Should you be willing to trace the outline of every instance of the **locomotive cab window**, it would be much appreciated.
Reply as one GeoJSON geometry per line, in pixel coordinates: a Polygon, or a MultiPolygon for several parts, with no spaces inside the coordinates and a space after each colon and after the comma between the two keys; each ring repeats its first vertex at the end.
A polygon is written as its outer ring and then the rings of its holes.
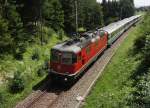
{"type": "Polygon", "coordinates": [[[62,57],[62,64],[70,65],[73,64],[77,62],[77,58],[75,54],[66,52],[63,52],[62,57]]]}
{"type": "Polygon", "coordinates": [[[59,62],[60,60],[60,53],[59,52],[55,50],[51,50],[51,58],[50,56],[51,60],[51,61],[55,62],[59,62]]]}

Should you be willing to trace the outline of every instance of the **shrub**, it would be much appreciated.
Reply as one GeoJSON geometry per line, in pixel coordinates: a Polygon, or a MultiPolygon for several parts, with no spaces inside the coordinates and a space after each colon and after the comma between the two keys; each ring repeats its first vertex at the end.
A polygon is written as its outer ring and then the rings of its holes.
{"type": "Polygon", "coordinates": [[[4,97],[3,92],[0,91],[0,104],[3,104],[5,101],[5,95],[4,97]]]}
{"type": "Polygon", "coordinates": [[[45,62],[43,66],[37,71],[38,76],[40,77],[44,75],[44,73],[45,75],[47,71],[48,73],[48,69],[49,65],[48,60],[45,60],[45,62]]]}
{"type": "Polygon", "coordinates": [[[141,52],[142,49],[144,48],[145,44],[146,37],[144,36],[140,36],[140,37],[136,39],[134,45],[134,49],[133,49],[135,53],[135,54],[141,52]]]}
{"type": "Polygon", "coordinates": [[[49,60],[45,60],[44,67],[44,68],[46,71],[49,67],[49,60]]]}
{"type": "Polygon", "coordinates": [[[32,60],[39,60],[40,58],[39,54],[39,50],[37,49],[35,49],[32,56],[32,60]]]}
{"type": "Polygon", "coordinates": [[[40,77],[44,75],[45,74],[45,70],[42,68],[40,68],[37,72],[38,76],[40,77]]]}
{"type": "Polygon", "coordinates": [[[21,72],[17,72],[14,74],[14,78],[11,80],[9,81],[11,81],[9,86],[10,92],[15,93],[22,92],[20,91],[24,90],[25,84],[25,82],[23,78],[20,73],[21,72]]]}
{"type": "Polygon", "coordinates": [[[146,37],[145,46],[143,50],[144,50],[145,60],[146,58],[147,63],[149,63],[150,61],[150,57],[149,59],[150,53],[150,35],[147,35],[146,37]]]}

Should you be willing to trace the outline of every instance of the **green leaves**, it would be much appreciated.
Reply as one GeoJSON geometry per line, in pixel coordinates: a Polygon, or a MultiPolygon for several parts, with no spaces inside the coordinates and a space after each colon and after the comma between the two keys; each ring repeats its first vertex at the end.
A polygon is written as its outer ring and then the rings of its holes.
{"type": "Polygon", "coordinates": [[[59,0],[46,0],[43,2],[42,11],[43,18],[45,21],[46,25],[50,26],[52,28],[57,31],[62,28],[63,28],[64,24],[63,26],[64,20],[64,11],[62,9],[61,2],[60,4],[59,0]]]}
{"type": "Polygon", "coordinates": [[[21,76],[21,72],[16,71],[18,72],[14,73],[14,77],[11,81],[9,87],[10,87],[10,91],[13,93],[17,93],[22,91],[24,89],[25,85],[25,83],[23,77],[21,76]]]}
{"type": "Polygon", "coordinates": [[[137,88],[136,89],[132,94],[131,92],[132,98],[128,101],[132,101],[131,105],[130,103],[131,108],[134,104],[135,107],[135,105],[139,107],[146,108],[149,106],[150,106],[150,35],[149,31],[150,27],[150,13],[147,13],[147,14],[144,18],[143,22],[140,27],[140,29],[137,35],[141,35],[140,36],[135,42],[133,52],[134,52],[134,56],[138,54],[140,54],[140,60],[141,62],[137,69],[135,70],[133,75],[132,76],[133,81],[134,79],[133,87],[137,88]]]}
{"type": "Polygon", "coordinates": [[[78,27],[80,28],[84,28],[88,30],[95,29],[97,27],[101,27],[103,24],[103,15],[101,7],[101,5],[95,1],[91,0],[77,0],[77,8],[75,5],[75,1],[73,0],[60,0],[64,11],[64,29],[67,33],[71,33],[76,31],[76,13],[78,18],[77,21],[78,19],[78,27]],[[76,7],[77,9],[77,14],[76,11],[76,7]]]}
{"type": "Polygon", "coordinates": [[[116,1],[118,0],[108,1],[107,3],[107,0],[103,0],[102,4],[103,8],[104,20],[105,25],[106,25],[112,22],[116,21],[120,19],[126,18],[131,16],[134,15],[134,7],[133,0],[122,0],[116,1]]]}

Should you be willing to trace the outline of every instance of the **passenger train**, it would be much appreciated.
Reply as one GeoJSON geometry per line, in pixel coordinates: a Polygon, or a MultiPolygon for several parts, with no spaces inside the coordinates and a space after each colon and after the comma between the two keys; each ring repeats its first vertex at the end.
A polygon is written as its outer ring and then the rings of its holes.
{"type": "Polygon", "coordinates": [[[72,39],[59,44],[58,44],[51,49],[50,69],[50,73],[52,76],[52,78],[56,78],[60,77],[64,79],[65,80],[67,80],[71,78],[75,78],[81,74],[92,62],[96,60],[99,55],[106,49],[112,45],[121,35],[123,33],[133,25],[140,20],[140,15],[135,15],[137,16],[133,16],[110,24],[109,25],[102,28],[98,29],[94,32],[87,32],[83,33],[81,37],[79,38],[72,39]]]}

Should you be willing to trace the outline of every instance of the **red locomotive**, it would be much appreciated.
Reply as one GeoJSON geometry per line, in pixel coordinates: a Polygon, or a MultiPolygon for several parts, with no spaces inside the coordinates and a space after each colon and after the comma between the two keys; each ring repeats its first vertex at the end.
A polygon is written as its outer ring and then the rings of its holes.
{"type": "Polygon", "coordinates": [[[73,78],[79,75],[102,53],[107,47],[108,45],[110,46],[122,33],[132,25],[137,22],[140,16],[132,16],[134,17],[127,18],[121,21],[116,22],[105,27],[101,29],[100,29],[93,33],[89,32],[84,33],[81,38],[73,39],[64,42],[60,44],[58,44],[51,49],[50,72],[53,77],[54,78],[61,77],[65,79],[66,80],[69,78],[73,78]]]}

